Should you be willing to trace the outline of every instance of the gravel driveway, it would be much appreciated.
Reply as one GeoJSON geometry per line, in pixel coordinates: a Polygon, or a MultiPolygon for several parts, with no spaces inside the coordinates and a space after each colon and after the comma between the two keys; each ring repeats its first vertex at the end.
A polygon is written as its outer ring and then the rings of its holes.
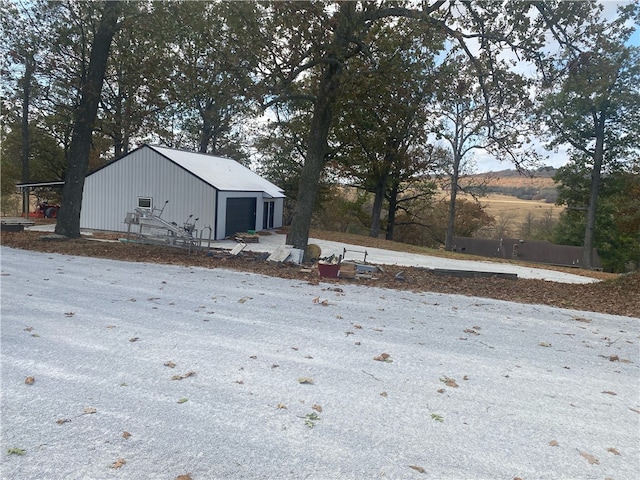
{"type": "Polygon", "coordinates": [[[24,251],[1,247],[1,339],[2,479],[178,479],[296,479],[616,479],[640,478],[640,331],[638,319],[459,296],[386,290],[355,285],[311,284],[227,270],[134,263],[24,251]]]}

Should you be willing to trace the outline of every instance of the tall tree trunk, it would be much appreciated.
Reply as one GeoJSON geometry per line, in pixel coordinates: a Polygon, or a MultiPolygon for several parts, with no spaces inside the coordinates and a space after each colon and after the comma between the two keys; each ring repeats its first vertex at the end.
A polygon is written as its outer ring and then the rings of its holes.
{"type": "Polygon", "coordinates": [[[55,232],[60,235],[72,238],[80,237],[80,213],[85,179],[87,171],[93,131],[112,40],[117,28],[117,21],[122,9],[123,2],[110,0],[105,2],[103,14],[92,44],[90,59],[86,80],[82,86],[82,97],[75,115],[74,129],[69,151],[68,164],[63,192],[61,207],[58,216],[55,232]]]}
{"type": "Polygon", "coordinates": [[[389,193],[388,202],[388,209],[387,226],[385,238],[387,240],[393,240],[395,223],[396,212],[398,204],[399,185],[397,180],[393,180],[393,184],[389,193]]]}
{"type": "MultiPolygon", "coordinates": [[[[31,92],[32,78],[35,67],[35,63],[34,56],[29,53],[25,60],[25,68],[23,80],[21,131],[22,150],[21,151],[22,177],[22,182],[26,183],[30,181],[30,146],[29,123],[29,112],[31,92]]],[[[24,186],[23,195],[23,213],[26,219],[29,213],[29,188],[24,186]]]]}
{"type": "Polygon", "coordinates": [[[447,229],[445,240],[445,250],[450,252],[453,248],[453,241],[455,225],[456,207],[459,177],[460,159],[458,153],[454,152],[453,170],[451,176],[450,194],[449,203],[447,229]]]}
{"type": "Polygon", "coordinates": [[[213,104],[211,100],[207,100],[206,104],[204,108],[200,110],[202,121],[202,125],[200,134],[199,139],[199,153],[207,153],[208,147],[211,139],[213,135],[213,123],[211,118],[213,113],[213,104]]]}
{"type": "Polygon", "coordinates": [[[599,117],[594,113],[595,134],[596,140],[595,149],[593,158],[594,162],[591,174],[591,184],[589,202],[587,210],[586,222],[584,238],[583,265],[584,269],[593,269],[593,253],[597,203],[601,180],[601,173],[604,156],[604,139],[605,129],[604,120],[605,116],[603,111],[599,117]]]}
{"type": "Polygon", "coordinates": [[[328,147],[328,137],[333,118],[333,108],[337,101],[343,65],[343,57],[349,45],[351,32],[353,28],[352,22],[355,11],[355,2],[344,2],[339,4],[338,23],[327,62],[325,62],[314,105],[306,156],[299,182],[298,193],[291,226],[287,238],[287,243],[298,249],[305,250],[308,242],[310,226],[321,174],[324,167],[325,159],[328,147]]]}
{"type": "Polygon", "coordinates": [[[386,194],[389,175],[388,169],[385,170],[377,181],[374,193],[374,201],[372,211],[372,220],[369,237],[378,238],[380,229],[381,217],[383,204],[386,194]]]}

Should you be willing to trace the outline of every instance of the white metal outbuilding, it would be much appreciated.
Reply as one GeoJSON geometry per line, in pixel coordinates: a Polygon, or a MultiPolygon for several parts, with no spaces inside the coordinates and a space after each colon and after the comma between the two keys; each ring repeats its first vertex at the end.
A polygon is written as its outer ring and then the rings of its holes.
{"type": "Polygon", "coordinates": [[[79,227],[86,229],[126,232],[127,226],[124,221],[128,212],[132,212],[139,207],[162,212],[162,218],[179,225],[197,218],[196,229],[213,228],[213,239],[221,239],[239,232],[250,230],[261,230],[282,227],[285,194],[281,189],[234,160],[226,158],[145,144],[86,176],[79,227]]]}

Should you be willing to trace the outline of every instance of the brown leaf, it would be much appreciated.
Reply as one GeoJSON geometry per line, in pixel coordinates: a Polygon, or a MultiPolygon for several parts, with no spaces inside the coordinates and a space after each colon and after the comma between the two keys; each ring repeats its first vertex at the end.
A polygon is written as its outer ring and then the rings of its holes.
{"type": "Polygon", "coordinates": [[[164,366],[166,366],[170,368],[175,368],[176,364],[172,361],[168,361],[164,363],[164,366]]]}
{"type": "Polygon", "coordinates": [[[35,378],[33,376],[29,376],[25,379],[24,383],[28,385],[32,385],[35,381],[35,378]]]}
{"type": "Polygon", "coordinates": [[[445,389],[441,388],[442,389],[438,389],[437,392],[438,393],[442,394],[443,393],[445,392],[445,389]]]}
{"type": "Polygon", "coordinates": [[[598,464],[600,463],[598,459],[592,455],[585,452],[579,451],[580,455],[584,457],[588,462],[590,464],[598,464]]]}
{"type": "Polygon", "coordinates": [[[376,361],[380,361],[389,363],[393,361],[390,358],[390,354],[386,353],[383,353],[373,358],[376,361]]]}
{"type": "Polygon", "coordinates": [[[553,440],[549,442],[549,445],[552,446],[556,447],[560,445],[559,444],[556,440],[553,440]]]}
{"type": "Polygon", "coordinates": [[[313,384],[314,382],[312,378],[308,377],[300,377],[299,376],[298,381],[300,384],[313,384]]]}
{"type": "Polygon", "coordinates": [[[60,425],[66,423],[70,422],[72,420],[66,419],[62,418],[64,419],[59,419],[55,422],[60,425]]]}
{"type": "Polygon", "coordinates": [[[385,397],[389,396],[388,395],[386,391],[384,391],[380,393],[380,396],[385,397]]]}
{"type": "Polygon", "coordinates": [[[427,471],[422,467],[413,465],[409,465],[409,468],[413,469],[419,472],[420,473],[424,473],[427,471]]]}
{"type": "Polygon", "coordinates": [[[84,414],[92,414],[97,413],[97,409],[90,407],[85,407],[83,411],[84,414]]]}
{"type": "Polygon", "coordinates": [[[193,480],[190,473],[186,473],[188,474],[179,475],[175,480],[193,480]]]}
{"type": "Polygon", "coordinates": [[[75,315],[75,313],[71,311],[67,312],[65,312],[64,315],[68,317],[71,317],[75,315]]]}
{"type": "Polygon", "coordinates": [[[468,379],[469,381],[469,376],[465,375],[463,376],[463,380],[467,381],[468,379]]]}
{"type": "Polygon", "coordinates": [[[28,327],[24,328],[24,331],[30,332],[35,328],[31,327],[28,327]]]}
{"type": "Polygon", "coordinates": [[[444,383],[446,385],[452,388],[457,388],[459,387],[455,380],[455,379],[447,377],[445,377],[440,379],[440,381],[444,383]]]}
{"type": "Polygon", "coordinates": [[[587,323],[591,323],[591,320],[587,319],[583,317],[573,317],[573,320],[580,322],[587,323]]]}
{"type": "Polygon", "coordinates": [[[618,355],[613,355],[609,357],[609,360],[612,362],[616,361],[620,361],[620,359],[618,355]]]}
{"type": "Polygon", "coordinates": [[[480,335],[480,333],[472,329],[465,329],[464,332],[467,333],[475,335],[480,335]]]}
{"type": "Polygon", "coordinates": [[[314,404],[311,408],[316,411],[318,412],[322,412],[323,409],[322,408],[320,405],[314,404]]]}
{"type": "Polygon", "coordinates": [[[132,435],[128,431],[124,431],[122,435],[123,438],[125,439],[129,439],[132,435]]]}
{"type": "Polygon", "coordinates": [[[278,409],[287,409],[287,406],[281,403],[280,402],[277,406],[278,409]]]}
{"type": "Polygon", "coordinates": [[[181,375],[176,375],[172,376],[171,380],[181,380],[196,375],[196,372],[194,371],[190,371],[186,373],[181,375]]]}
{"type": "Polygon", "coordinates": [[[352,326],[356,329],[361,329],[364,327],[360,326],[362,325],[356,324],[352,326]]]}
{"type": "Polygon", "coordinates": [[[133,342],[135,342],[139,340],[139,337],[133,337],[128,341],[133,342]]]}
{"type": "Polygon", "coordinates": [[[611,448],[607,448],[607,451],[615,455],[621,455],[617,449],[613,447],[609,447],[611,448]]]}
{"type": "Polygon", "coordinates": [[[612,391],[602,391],[601,393],[610,395],[614,396],[618,394],[612,391]]]}
{"type": "Polygon", "coordinates": [[[539,346],[544,347],[551,347],[552,345],[550,343],[546,342],[539,342],[539,346]]]}
{"type": "Polygon", "coordinates": [[[120,458],[112,464],[110,468],[118,469],[122,467],[125,463],[126,465],[126,461],[124,458],[120,458]]]}
{"type": "Polygon", "coordinates": [[[319,303],[320,299],[320,297],[316,297],[314,298],[313,298],[312,302],[315,303],[319,303]]]}

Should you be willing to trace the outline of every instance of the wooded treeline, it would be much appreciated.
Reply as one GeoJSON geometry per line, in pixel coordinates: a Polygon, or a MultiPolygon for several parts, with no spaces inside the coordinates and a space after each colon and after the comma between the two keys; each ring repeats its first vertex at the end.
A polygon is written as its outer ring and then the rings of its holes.
{"type": "Polygon", "coordinates": [[[332,215],[338,228],[366,228],[370,235],[450,248],[453,235],[472,235],[493,220],[476,204],[456,198],[460,191],[480,192],[482,186],[459,182],[462,175],[473,172],[474,152],[490,155],[527,173],[545,163],[538,145],[567,148],[568,164],[558,171],[559,201],[568,207],[553,236],[565,243],[587,246],[583,266],[591,268],[590,247],[595,245],[613,270],[640,260],[640,107],[638,47],[629,43],[639,18],[638,4],[627,5],[613,20],[604,19],[601,4],[594,2],[486,2],[433,0],[422,2],[217,2],[0,1],[2,45],[2,183],[3,203],[18,181],[66,180],[57,232],[70,237],[79,235],[79,206],[85,173],[145,142],[230,157],[251,166],[285,190],[290,202],[289,244],[305,249],[313,224],[329,225],[332,215]],[[340,194],[344,186],[356,187],[358,194],[340,194]],[[442,188],[449,194],[445,202],[436,193],[442,188]]]}

